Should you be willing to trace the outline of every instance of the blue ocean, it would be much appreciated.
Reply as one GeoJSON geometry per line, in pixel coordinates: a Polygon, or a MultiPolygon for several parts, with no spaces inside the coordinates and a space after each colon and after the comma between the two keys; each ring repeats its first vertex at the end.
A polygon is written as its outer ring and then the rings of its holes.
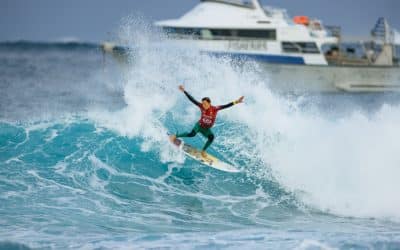
{"type": "MultiPolygon", "coordinates": [[[[278,93],[269,87],[268,77],[254,62],[236,63],[226,58],[216,58],[160,43],[149,45],[156,35],[143,32],[139,35],[126,32],[121,41],[135,45],[135,50],[121,58],[112,58],[102,53],[99,44],[76,42],[2,42],[0,48],[0,249],[400,249],[400,96],[392,93],[366,94],[346,94],[278,93]],[[244,94],[245,103],[220,112],[214,130],[216,138],[210,149],[211,153],[239,168],[242,172],[233,174],[212,169],[186,157],[169,143],[166,134],[191,130],[200,113],[177,88],[183,83],[188,92],[198,99],[208,95],[214,104],[225,104],[244,94]]],[[[206,139],[199,136],[185,141],[200,148],[206,139]]]]}

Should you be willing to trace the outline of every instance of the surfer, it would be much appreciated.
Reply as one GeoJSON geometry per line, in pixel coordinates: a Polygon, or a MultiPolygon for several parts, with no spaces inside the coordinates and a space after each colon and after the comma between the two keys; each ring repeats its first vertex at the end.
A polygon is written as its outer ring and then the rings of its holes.
{"type": "Polygon", "coordinates": [[[187,92],[185,90],[184,86],[180,84],[179,90],[183,92],[191,102],[200,108],[201,114],[200,120],[196,123],[191,132],[181,133],[182,134],[171,135],[170,138],[172,142],[177,138],[182,137],[193,137],[199,132],[208,139],[203,148],[201,153],[203,157],[207,156],[206,152],[207,148],[211,145],[215,137],[211,129],[215,122],[218,111],[231,107],[235,105],[243,102],[244,96],[242,96],[238,99],[234,101],[224,105],[216,106],[211,106],[211,101],[209,97],[203,97],[201,103],[195,99],[187,92]]]}

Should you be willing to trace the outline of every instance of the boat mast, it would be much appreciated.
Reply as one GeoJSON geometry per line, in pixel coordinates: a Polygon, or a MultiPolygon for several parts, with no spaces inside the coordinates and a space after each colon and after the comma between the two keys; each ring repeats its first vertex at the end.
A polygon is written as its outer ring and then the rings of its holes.
{"type": "Polygon", "coordinates": [[[377,57],[374,64],[377,65],[392,66],[393,64],[394,53],[393,36],[393,32],[388,22],[385,18],[381,17],[382,18],[379,18],[375,26],[372,31],[372,36],[377,40],[382,42],[382,50],[378,56],[377,57]]]}

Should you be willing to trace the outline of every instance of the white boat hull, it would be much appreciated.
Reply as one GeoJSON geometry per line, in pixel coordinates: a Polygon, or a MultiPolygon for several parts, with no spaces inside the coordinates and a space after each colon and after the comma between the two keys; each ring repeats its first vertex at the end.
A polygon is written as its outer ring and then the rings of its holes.
{"type": "Polygon", "coordinates": [[[339,91],[358,92],[400,91],[400,67],[362,67],[340,66],[321,66],[299,65],[293,65],[271,64],[266,63],[260,65],[267,76],[269,86],[274,90],[288,92],[335,92],[339,91]]]}

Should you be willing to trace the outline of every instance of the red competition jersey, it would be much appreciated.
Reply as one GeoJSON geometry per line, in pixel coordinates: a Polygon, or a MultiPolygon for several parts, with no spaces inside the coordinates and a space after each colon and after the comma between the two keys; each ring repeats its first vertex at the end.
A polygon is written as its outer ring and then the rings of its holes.
{"type": "Polygon", "coordinates": [[[201,104],[200,103],[199,107],[201,111],[201,116],[199,122],[201,127],[206,128],[210,128],[214,125],[217,115],[217,114],[220,109],[220,107],[218,106],[210,106],[210,108],[206,110],[205,110],[201,104]]]}

